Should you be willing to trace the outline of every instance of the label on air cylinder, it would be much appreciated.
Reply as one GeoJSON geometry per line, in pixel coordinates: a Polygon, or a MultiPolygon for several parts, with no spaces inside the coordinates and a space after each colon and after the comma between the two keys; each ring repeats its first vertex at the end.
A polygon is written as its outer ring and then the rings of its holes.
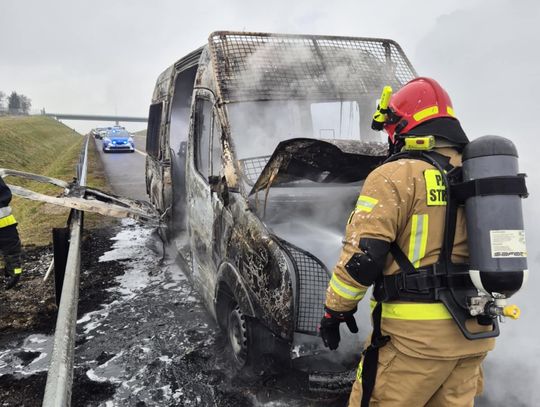
{"type": "Polygon", "coordinates": [[[527,257],[527,254],[524,230],[491,230],[490,233],[491,248],[492,258],[522,258],[527,257]]]}

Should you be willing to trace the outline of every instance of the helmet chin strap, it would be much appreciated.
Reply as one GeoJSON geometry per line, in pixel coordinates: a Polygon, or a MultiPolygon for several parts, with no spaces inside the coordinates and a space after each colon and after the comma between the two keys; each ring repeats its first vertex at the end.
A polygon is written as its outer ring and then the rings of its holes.
{"type": "Polygon", "coordinates": [[[391,142],[393,141],[388,136],[388,142],[389,146],[388,153],[388,157],[389,157],[397,153],[401,152],[401,151],[405,144],[403,138],[396,134],[395,135],[395,142],[391,142]]]}
{"type": "Polygon", "coordinates": [[[408,121],[406,120],[401,120],[396,126],[395,130],[396,138],[402,130],[408,125],[408,121]]]}

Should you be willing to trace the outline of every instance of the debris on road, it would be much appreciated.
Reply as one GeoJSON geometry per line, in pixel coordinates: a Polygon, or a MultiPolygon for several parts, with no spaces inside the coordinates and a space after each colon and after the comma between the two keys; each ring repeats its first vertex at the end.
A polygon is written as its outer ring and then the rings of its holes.
{"type": "Polygon", "coordinates": [[[146,224],[157,226],[160,220],[158,212],[147,202],[119,196],[88,187],[82,187],[77,185],[73,182],[69,183],[58,179],[21,171],[0,168],[0,176],[3,178],[8,176],[12,176],[54,185],[64,189],[63,194],[58,197],[43,194],[15,185],[8,185],[13,194],[23,198],[89,212],[92,212],[116,218],[131,218],[146,224]]]}

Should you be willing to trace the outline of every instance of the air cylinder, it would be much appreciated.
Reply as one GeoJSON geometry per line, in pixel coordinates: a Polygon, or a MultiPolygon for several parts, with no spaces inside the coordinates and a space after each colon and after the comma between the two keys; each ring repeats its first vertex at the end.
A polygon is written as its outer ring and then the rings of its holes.
{"type": "MultiPolygon", "coordinates": [[[[465,204],[470,262],[470,276],[477,289],[492,296],[508,298],[520,289],[526,281],[528,275],[527,258],[521,198],[520,194],[499,193],[495,190],[488,194],[469,197],[465,204]]],[[[485,178],[518,175],[518,152],[511,140],[497,136],[483,136],[469,143],[464,149],[462,158],[463,182],[485,178]]]]}

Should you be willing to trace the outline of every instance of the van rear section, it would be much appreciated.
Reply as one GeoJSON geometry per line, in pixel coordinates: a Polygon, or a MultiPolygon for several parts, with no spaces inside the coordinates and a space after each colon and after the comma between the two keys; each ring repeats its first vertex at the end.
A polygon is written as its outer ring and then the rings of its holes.
{"type": "MultiPolygon", "coordinates": [[[[183,210],[185,206],[185,155],[188,138],[191,103],[196,73],[203,47],[201,47],[186,56],[164,71],[158,78],[149,110],[146,146],[147,155],[146,162],[146,187],[151,203],[164,215],[169,219],[181,219],[185,217],[183,210]],[[172,200],[173,188],[177,197],[176,201],[172,200]]],[[[185,225],[181,222],[176,227],[181,228],[185,225]]]]}

